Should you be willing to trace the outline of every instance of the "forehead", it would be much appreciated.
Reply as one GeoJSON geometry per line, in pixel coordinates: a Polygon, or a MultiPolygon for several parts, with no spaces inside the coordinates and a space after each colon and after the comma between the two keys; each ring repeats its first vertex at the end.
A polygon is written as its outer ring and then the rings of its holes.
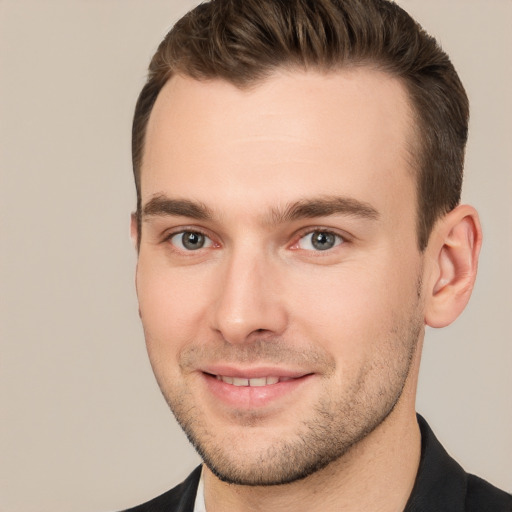
{"type": "Polygon", "coordinates": [[[165,194],[197,200],[212,206],[233,205],[243,197],[243,206],[265,207],[313,195],[340,194],[371,203],[403,199],[403,194],[414,195],[410,162],[410,150],[412,135],[412,117],[407,94],[401,82],[385,73],[366,67],[358,67],[327,73],[290,71],[277,73],[253,87],[242,89],[222,80],[199,81],[176,75],[165,85],[156,101],[148,123],[142,168],[141,189],[143,203],[158,195],[165,194]]]}

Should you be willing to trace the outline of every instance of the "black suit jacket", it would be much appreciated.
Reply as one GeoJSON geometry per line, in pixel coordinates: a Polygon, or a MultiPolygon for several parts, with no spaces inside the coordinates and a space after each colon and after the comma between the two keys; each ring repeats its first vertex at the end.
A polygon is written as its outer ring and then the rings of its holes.
{"type": "MultiPolygon", "coordinates": [[[[422,437],[422,454],[418,472],[413,490],[406,506],[403,512],[512,512],[512,495],[498,489],[487,482],[473,475],[467,474],[458,463],[449,456],[437,439],[424,419],[418,416],[422,437]]],[[[183,483],[158,497],[146,503],[124,512],[193,512],[196,494],[202,466],[198,466],[183,483]]]]}

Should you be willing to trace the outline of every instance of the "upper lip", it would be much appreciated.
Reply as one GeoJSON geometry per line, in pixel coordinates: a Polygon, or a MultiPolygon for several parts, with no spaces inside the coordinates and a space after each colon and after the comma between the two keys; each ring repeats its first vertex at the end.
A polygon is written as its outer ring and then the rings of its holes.
{"type": "Polygon", "coordinates": [[[312,373],[312,372],[302,370],[290,369],[280,367],[272,366],[250,367],[246,368],[227,365],[208,365],[199,369],[204,373],[205,373],[217,376],[252,379],[267,377],[290,378],[299,378],[312,373]]]}

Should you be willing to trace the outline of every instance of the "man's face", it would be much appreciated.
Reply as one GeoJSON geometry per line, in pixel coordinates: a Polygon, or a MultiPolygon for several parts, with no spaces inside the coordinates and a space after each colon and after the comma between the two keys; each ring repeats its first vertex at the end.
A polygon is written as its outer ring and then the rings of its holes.
{"type": "MultiPolygon", "coordinates": [[[[415,181],[408,161],[412,118],[403,86],[395,79],[366,67],[327,74],[290,72],[277,74],[245,92],[223,81],[200,81],[175,76],[161,91],[149,121],[142,172],[142,230],[137,275],[137,291],[150,361],[161,389],[181,425],[212,471],[228,481],[250,484],[282,483],[306,476],[339,457],[378,426],[390,414],[405,388],[414,388],[415,375],[408,373],[423,331],[421,288],[422,258],[417,249],[415,181]]],[[[410,414],[414,406],[411,399],[405,406],[410,414]]]]}

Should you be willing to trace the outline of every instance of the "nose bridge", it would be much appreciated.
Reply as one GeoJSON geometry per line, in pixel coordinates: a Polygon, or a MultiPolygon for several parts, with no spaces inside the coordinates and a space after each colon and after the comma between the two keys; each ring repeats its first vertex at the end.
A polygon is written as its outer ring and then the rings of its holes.
{"type": "Polygon", "coordinates": [[[255,333],[267,332],[278,336],[286,327],[286,312],[278,289],[276,280],[278,272],[277,261],[261,247],[256,247],[251,243],[231,249],[229,256],[225,259],[220,277],[218,297],[214,313],[214,328],[220,332],[225,340],[231,343],[242,343],[255,333]]]}

